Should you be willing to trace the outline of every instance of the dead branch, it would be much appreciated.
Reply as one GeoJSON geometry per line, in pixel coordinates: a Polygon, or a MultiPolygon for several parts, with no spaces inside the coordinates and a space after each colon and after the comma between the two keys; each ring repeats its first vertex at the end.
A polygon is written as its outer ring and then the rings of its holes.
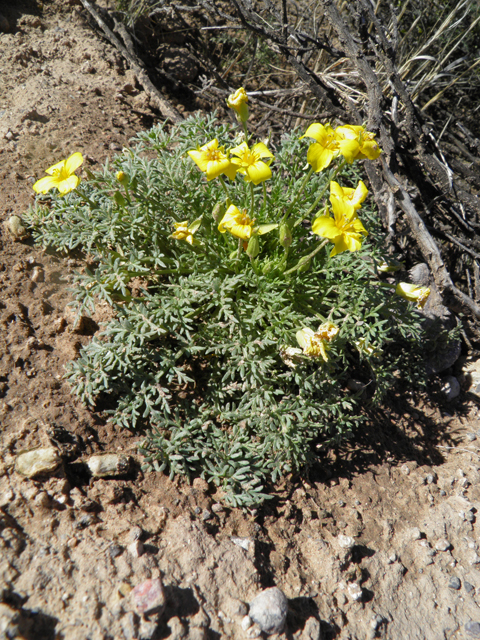
{"type": "Polygon", "coordinates": [[[168,103],[150,79],[145,69],[143,64],[135,55],[132,50],[129,51],[117,38],[102,18],[92,3],[87,0],[81,0],[83,6],[92,16],[102,30],[105,36],[109,41],[121,54],[135,73],[139,82],[150,97],[152,101],[164,116],[169,119],[174,123],[181,122],[183,119],[173,106],[168,103]]]}

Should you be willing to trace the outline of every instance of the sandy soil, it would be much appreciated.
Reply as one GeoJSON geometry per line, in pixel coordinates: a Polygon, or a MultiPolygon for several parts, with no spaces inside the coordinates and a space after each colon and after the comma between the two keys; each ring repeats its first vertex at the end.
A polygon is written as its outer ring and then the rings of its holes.
{"type": "MultiPolygon", "coordinates": [[[[358,435],[358,440],[324,456],[306,478],[286,478],[263,508],[247,512],[226,509],[211,488],[198,478],[192,485],[157,474],[142,474],[137,447],[142,434],[118,431],[71,396],[62,369],[99,328],[101,313],[77,329],[67,305],[72,274],[83,266],[76,258],[63,259],[36,247],[30,237],[18,242],[2,223],[0,233],[0,638],[85,640],[151,638],[245,638],[260,633],[257,627],[241,628],[250,601],[264,588],[277,585],[290,601],[283,638],[361,640],[368,638],[431,640],[480,637],[479,484],[480,422],[476,396],[464,390],[453,403],[440,406],[429,397],[391,397],[391,407],[377,412],[358,435]],[[59,466],[40,477],[26,478],[18,470],[19,455],[26,450],[53,447],[58,451],[59,466]],[[159,576],[164,581],[166,606],[160,615],[142,615],[134,587],[159,576]],[[131,457],[128,473],[102,478],[91,477],[86,462],[99,452],[131,457]]],[[[3,223],[33,203],[32,184],[49,165],[79,150],[94,168],[119,151],[137,131],[150,127],[160,116],[117,52],[94,33],[81,7],[73,2],[20,0],[14,4],[0,1],[0,216],[3,223]]],[[[191,108],[168,96],[183,114],[191,108]]],[[[459,366],[443,375],[460,372],[459,366]]]]}

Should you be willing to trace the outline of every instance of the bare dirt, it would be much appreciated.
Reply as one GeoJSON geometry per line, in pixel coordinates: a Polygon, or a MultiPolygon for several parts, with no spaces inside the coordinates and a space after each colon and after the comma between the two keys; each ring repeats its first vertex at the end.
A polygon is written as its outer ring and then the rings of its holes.
{"type": "MultiPolygon", "coordinates": [[[[83,264],[74,258],[64,259],[35,247],[31,239],[16,240],[1,223],[0,227],[0,638],[91,640],[150,638],[255,638],[256,626],[244,630],[241,625],[250,601],[263,589],[276,584],[290,600],[284,638],[358,640],[370,638],[432,640],[480,637],[479,474],[480,421],[477,396],[464,390],[453,403],[440,405],[426,395],[391,396],[391,407],[375,413],[354,442],[322,456],[306,478],[287,478],[264,507],[250,512],[227,509],[204,481],[197,479],[191,484],[159,474],[142,474],[137,447],[142,434],[117,430],[70,395],[63,368],[99,328],[102,314],[76,329],[68,307],[71,276],[83,264]],[[23,478],[15,465],[21,452],[53,445],[60,453],[62,465],[39,479],[23,478]],[[142,616],[132,589],[149,578],[162,577],[167,605],[160,616],[142,616]],[[98,452],[130,456],[134,462],[128,474],[106,478],[92,478],[85,463],[98,452]]],[[[73,2],[0,2],[0,215],[2,223],[26,210],[33,202],[32,184],[50,165],[78,150],[85,156],[87,166],[99,167],[137,132],[153,125],[160,116],[117,52],[92,30],[81,7],[73,2]]],[[[168,96],[182,113],[190,108],[168,96]]],[[[460,374],[460,366],[441,375],[460,374]]]]}

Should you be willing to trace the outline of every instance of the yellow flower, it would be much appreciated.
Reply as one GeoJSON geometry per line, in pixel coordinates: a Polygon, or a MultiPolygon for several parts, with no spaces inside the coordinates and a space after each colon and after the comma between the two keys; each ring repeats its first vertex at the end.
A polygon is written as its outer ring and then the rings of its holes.
{"type": "Polygon", "coordinates": [[[230,151],[234,157],[233,161],[235,164],[238,172],[242,174],[247,182],[252,182],[256,185],[270,178],[272,174],[269,164],[271,160],[268,164],[262,161],[262,158],[267,158],[274,159],[273,155],[268,149],[264,143],[257,143],[252,149],[244,142],[230,151]]]}
{"type": "Polygon", "coordinates": [[[355,189],[341,186],[336,181],[330,181],[330,194],[348,203],[352,204],[354,209],[358,210],[368,194],[368,190],[363,181],[360,181],[355,189]]]}
{"type": "Polygon", "coordinates": [[[199,226],[199,221],[194,222],[190,228],[187,221],[183,221],[178,223],[174,223],[176,230],[172,233],[171,237],[177,240],[183,240],[191,245],[198,244],[198,241],[193,237],[195,232],[199,226]]]}
{"type": "Polygon", "coordinates": [[[330,256],[332,257],[347,250],[353,252],[360,249],[364,238],[368,234],[358,217],[357,212],[352,204],[331,194],[330,198],[334,215],[334,219],[328,215],[320,216],[313,221],[312,228],[313,233],[322,237],[327,238],[334,243],[334,247],[331,252],[330,256]]]}
{"type": "Polygon", "coordinates": [[[37,181],[33,186],[34,192],[46,194],[50,190],[56,186],[61,195],[65,195],[76,188],[80,182],[80,178],[74,174],[75,170],[83,163],[83,157],[81,153],[76,152],[67,159],[63,160],[47,169],[46,172],[49,175],[37,181]]]}
{"type": "Polygon", "coordinates": [[[234,179],[236,174],[237,168],[223,152],[218,147],[218,140],[214,139],[198,149],[188,151],[188,154],[197,165],[202,172],[206,173],[207,179],[209,181],[223,174],[227,175],[230,179],[234,179]]]}
{"type": "Polygon", "coordinates": [[[249,240],[252,235],[253,228],[255,221],[250,219],[245,209],[241,212],[235,205],[230,205],[218,226],[218,230],[222,233],[228,231],[234,236],[243,240],[249,240]]]}
{"type": "Polygon", "coordinates": [[[321,356],[325,361],[329,361],[326,352],[328,347],[327,344],[333,340],[339,332],[339,328],[334,324],[328,321],[320,326],[316,332],[309,328],[304,328],[297,332],[296,337],[299,344],[303,351],[304,355],[315,357],[321,356]]]}
{"type": "Polygon", "coordinates": [[[431,292],[430,288],[425,287],[421,287],[413,284],[407,283],[398,283],[395,290],[395,294],[399,295],[409,301],[417,303],[417,308],[422,309],[425,305],[427,300],[431,292]]]}
{"type": "Polygon", "coordinates": [[[364,127],[355,125],[346,125],[335,128],[335,133],[340,152],[348,163],[352,163],[353,161],[367,158],[373,160],[379,157],[381,150],[375,140],[375,134],[366,131],[364,127]]]}
{"type": "Polygon", "coordinates": [[[244,89],[245,88],[239,88],[236,92],[230,95],[227,100],[227,104],[230,108],[234,109],[237,115],[239,120],[244,123],[248,120],[249,114],[247,103],[248,103],[248,97],[244,89]]]}
{"type": "Polygon", "coordinates": [[[338,155],[339,149],[336,135],[334,130],[328,123],[324,126],[319,123],[314,123],[309,126],[305,134],[300,139],[307,137],[313,138],[316,142],[311,144],[307,153],[307,161],[313,168],[315,172],[321,171],[330,165],[332,159],[338,155]]]}

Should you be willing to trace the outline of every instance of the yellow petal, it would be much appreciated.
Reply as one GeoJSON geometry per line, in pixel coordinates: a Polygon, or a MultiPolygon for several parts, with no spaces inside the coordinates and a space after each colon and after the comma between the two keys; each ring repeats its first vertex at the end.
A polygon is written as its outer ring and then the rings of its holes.
{"type": "Polygon", "coordinates": [[[331,194],[330,197],[330,202],[331,202],[336,224],[340,227],[344,227],[346,223],[348,223],[357,215],[355,210],[352,204],[346,200],[337,197],[331,194]]]}
{"type": "Polygon", "coordinates": [[[37,181],[33,186],[34,191],[39,194],[40,193],[46,194],[49,190],[57,186],[58,182],[57,178],[53,176],[46,176],[37,181]]]}
{"type": "Polygon", "coordinates": [[[207,167],[205,171],[207,176],[207,182],[217,177],[229,169],[231,163],[226,157],[225,159],[209,161],[207,163],[207,167]]]}
{"type": "Polygon", "coordinates": [[[245,153],[249,151],[248,145],[244,142],[232,149],[230,151],[231,154],[237,156],[242,157],[245,153]]]}
{"type": "Polygon", "coordinates": [[[327,135],[325,128],[322,124],[318,123],[312,123],[307,129],[304,135],[299,138],[301,139],[305,137],[309,137],[314,139],[318,142],[325,139],[327,135]]]}
{"type": "Polygon", "coordinates": [[[256,144],[255,144],[253,148],[252,149],[252,153],[256,154],[261,158],[267,157],[272,158],[274,158],[273,154],[269,150],[264,143],[260,142],[256,144]]]}
{"type": "Polygon", "coordinates": [[[74,174],[67,178],[68,179],[63,180],[57,184],[58,189],[61,194],[64,195],[75,189],[78,185],[80,181],[80,178],[74,174]]]}
{"type": "Polygon", "coordinates": [[[360,158],[366,158],[372,160],[374,160],[379,157],[382,151],[381,149],[375,141],[376,140],[366,140],[361,146],[361,151],[360,158]]]}
{"type": "Polygon", "coordinates": [[[69,157],[65,162],[65,168],[69,174],[73,174],[76,169],[80,167],[83,162],[83,157],[80,152],[76,152],[69,157]]]}
{"type": "Polygon", "coordinates": [[[67,161],[63,160],[48,168],[46,171],[47,174],[52,175],[56,173],[59,173],[64,167],[66,162],[67,161]]]}
{"type": "Polygon", "coordinates": [[[188,151],[188,154],[197,165],[201,171],[206,172],[208,164],[208,160],[207,160],[205,155],[202,151],[196,150],[188,151]]]}
{"type": "Polygon", "coordinates": [[[341,235],[341,231],[336,225],[334,219],[328,216],[321,216],[316,218],[312,225],[312,230],[315,234],[332,240],[337,238],[341,235]]]}
{"type": "Polygon", "coordinates": [[[332,160],[334,154],[333,150],[324,147],[318,143],[314,143],[310,145],[307,154],[307,161],[313,168],[315,172],[319,172],[328,167],[332,160]]]}
{"type": "Polygon", "coordinates": [[[355,160],[358,155],[360,151],[360,145],[358,141],[354,139],[347,139],[345,140],[339,140],[338,144],[341,155],[343,155],[347,163],[351,164],[355,160]]]}
{"type": "Polygon", "coordinates": [[[247,173],[249,180],[253,182],[256,185],[268,179],[272,176],[272,172],[268,165],[261,161],[259,161],[247,168],[247,173]]]}

